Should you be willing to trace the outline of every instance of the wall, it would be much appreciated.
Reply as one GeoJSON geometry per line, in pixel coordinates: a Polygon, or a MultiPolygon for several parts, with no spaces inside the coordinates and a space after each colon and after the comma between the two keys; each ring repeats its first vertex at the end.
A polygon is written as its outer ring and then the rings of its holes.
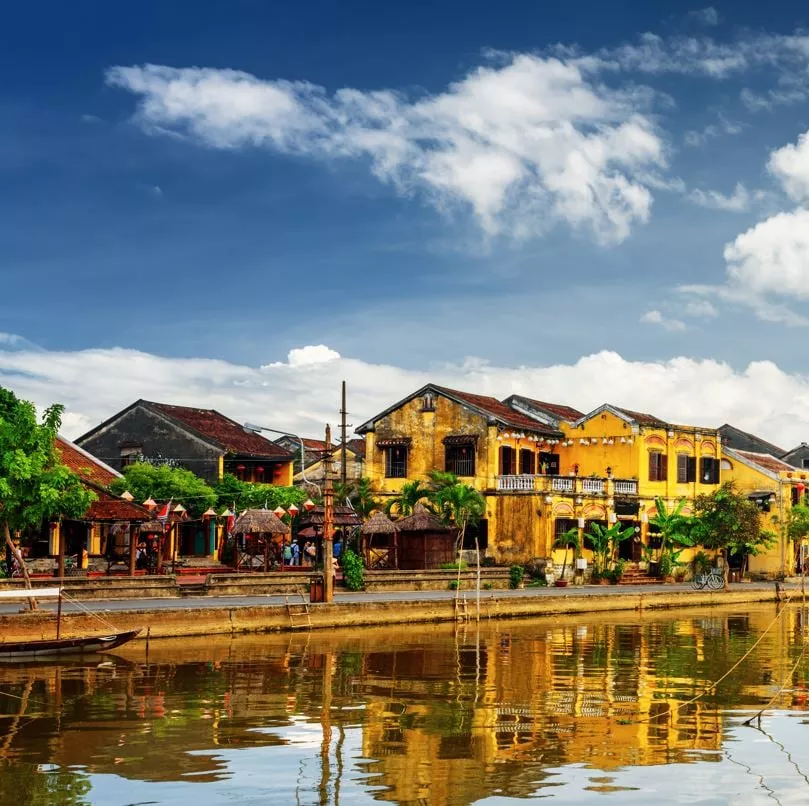
{"type": "Polygon", "coordinates": [[[115,469],[122,470],[121,453],[121,444],[132,443],[140,445],[144,456],[176,459],[179,466],[185,467],[208,481],[214,481],[218,478],[220,451],[177,427],[163,418],[139,405],[125,412],[100,431],[78,442],[80,446],[115,469]]]}

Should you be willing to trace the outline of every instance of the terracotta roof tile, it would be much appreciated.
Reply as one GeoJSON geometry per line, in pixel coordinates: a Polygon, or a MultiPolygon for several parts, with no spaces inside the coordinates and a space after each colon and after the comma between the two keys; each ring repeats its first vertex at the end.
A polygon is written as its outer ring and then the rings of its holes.
{"type": "Polygon", "coordinates": [[[365,457],[366,452],[365,441],[364,439],[351,439],[346,442],[348,448],[354,452],[357,456],[361,457],[365,457]]]}
{"type": "Polygon", "coordinates": [[[639,412],[616,406],[611,407],[624,414],[631,419],[632,419],[640,425],[665,428],[669,425],[667,422],[647,413],[639,412]]]}
{"type": "Polygon", "coordinates": [[[97,500],[92,503],[84,516],[84,520],[97,521],[110,520],[133,521],[144,522],[151,519],[151,514],[145,509],[133,503],[125,501],[111,494],[94,490],[98,496],[97,500]]]}
{"type": "Polygon", "coordinates": [[[768,471],[777,473],[782,472],[795,472],[795,467],[769,454],[735,450],[734,453],[768,471]]]}
{"type": "Polygon", "coordinates": [[[520,395],[512,397],[520,397],[538,409],[546,411],[562,420],[573,422],[585,416],[584,413],[566,405],[546,402],[527,397],[520,395]]]}
{"type": "Polygon", "coordinates": [[[291,454],[280,446],[258,434],[245,431],[242,425],[214,410],[202,409],[143,401],[145,405],[192,429],[222,447],[226,452],[278,460],[291,460],[291,454]]]}
{"type": "Polygon", "coordinates": [[[82,449],[62,437],[57,437],[56,444],[57,451],[60,455],[62,463],[82,479],[88,480],[103,487],[109,486],[115,479],[121,477],[114,470],[98,460],[82,449]]]}
{"type": "Polygon", "coordinates": [[[549,435],[555,435],[559,432],[542,424],[526,415],[520,413],[493,397],[478,395],[436,386],[437,390],[477,408],[495,419],[513,427],[529,430],[536,433],[541,433],[549,435]]]}

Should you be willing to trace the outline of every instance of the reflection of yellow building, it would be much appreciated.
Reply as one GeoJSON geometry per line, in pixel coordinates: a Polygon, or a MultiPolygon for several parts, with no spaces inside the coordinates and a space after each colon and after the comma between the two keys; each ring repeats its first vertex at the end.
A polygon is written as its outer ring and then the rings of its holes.
{"type": "MultiPolygon", "coordinates": [[[[662,497],[671,507],[680,499],[714,491],[720,483],[720,447],[717,431],[670,424],[650,415],[604,405],[586,415],[571,408],[515,396],[503,401],[428,384],[374,417],[357,429],[366,439],[366,470],[381,497],[395,495],[407,481],[424,480],[431,470],[451,471],[485,495],[487,506],[480,537],[489,554],[502,563],[551,556],[555,537],[572,528],[586,528],[587,522],[620,523],[637,529],[637,539],[621,545],[624,559],[641,560],[641,545],[649,540],[649,517],[655,514],[655,498],[662,497]]],[[[562,562],[562,552],[556,552],[555,561],[562,562]]]]}

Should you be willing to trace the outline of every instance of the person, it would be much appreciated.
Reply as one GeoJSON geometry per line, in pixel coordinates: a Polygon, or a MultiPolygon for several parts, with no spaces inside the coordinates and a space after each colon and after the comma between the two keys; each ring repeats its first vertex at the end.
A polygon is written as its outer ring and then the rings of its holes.
{"type": "Polygon", "coordinates": [[[143,542],[139,542],[136,551],[136,569],[142,570],[146,568],[148,564],[148,559],[146,551],[146,544],[143,542]]]}
{"type": "Polygon", "coordinates": [[[283,563],[286,567],[292,565],[293,555],[292,548],[291,544],[287,543],[284,547],[283,552],[283,563]]]}
{"type": "Polygon", "coordinates": [[[333,545],[333,557],[339,560],[341,556],[342,550],[342,545],[341,538],[339,535],[335,537],[333,545]]]}
{"type": "Polygon", "coordinates": [[[300,566],[300,548],[298,542],[293,542],[291,547],[292,557],[292,566],[300,566]]]}
{"type": "Polygon", "coordinates": [[[336,585],[338,571],[339,569],[339,563],[336,557],[332,557],[332,567],[333,585],[336,585]]]}
{"type": "Polygon", "coordinates": [[[80,555],[80,561],[79,568],[85,570],[88,568],[89,560],[89,554],[87,548],[87,544],[83,543],[81,548],[80,555]]]}
{"type": "Polygon", "coordinates": [[[309,567],[313,567],[316,561],[317,551],[315,544],[311,541],[307,541],[304,547],[304,552],[306,563],[309,567]]]}

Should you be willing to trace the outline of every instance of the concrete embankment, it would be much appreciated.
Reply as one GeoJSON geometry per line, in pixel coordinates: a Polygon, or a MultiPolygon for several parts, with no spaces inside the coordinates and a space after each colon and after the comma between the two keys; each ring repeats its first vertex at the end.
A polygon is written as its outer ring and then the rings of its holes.
{"type": "MultiPolygon", "coordinates": [[[[387,599],[340,596],[335,603],[310,605],[308,614],[291,617],[285,604],[216,604],[216,600],[202,598],[191,607],[160,607],[161,603],[133,602],[132,607],[102,614],[119,630],[142,629],[142,636],[151,638],[238,634],[242,633],[284,631],[294,629],[329,629],[337,627],[376,626],[452,621],[461,618],[476,618],[475,594],[467,593],[465,607],[449,595],[440,597],[414,593],[412,598],[399,597],[387,599]]],[[[596,589],[575,589],[557,593],[551,590],[539,592],[522,591],[510,593],[487,591],[481,596],[480,613],[482,619],[513,618],[628,611],[639,611],[672,608],[703,608],[775,601],[773,586],[740,585],[727,592],[696,592],[686,589],[600,592],[596,589]]],[[[0,640],[7,641],[54,637],[55,616],[51,612],[0,615],[0,640]]],[[[86,613],[65,613],[62,620],[62,635],[66,637],[97,633],[100,627],[98,615],[86,613]]]]}

